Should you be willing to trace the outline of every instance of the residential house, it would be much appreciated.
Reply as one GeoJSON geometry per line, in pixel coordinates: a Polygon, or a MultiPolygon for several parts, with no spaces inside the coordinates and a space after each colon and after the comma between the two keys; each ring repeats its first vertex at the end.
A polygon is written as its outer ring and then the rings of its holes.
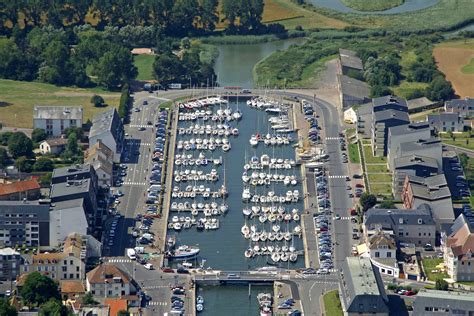
{"type": "Polygon", "coordinates": [[[91,165],[94,169],[97,175],[99,187],[108,188],[113,185],[113,161],[114,155],[111,149],[106,146],[102,141],[99,141],[95,144],[84,153],[84,162],[91,165]]]}
{"type": "Polygon", "coordinates": [[[363,71],[363,67],[362,60],[358,57],[356,52],[349,50],[340,48],[339,51],[339,61],[341,68],[341,73],[345,75],[352,71],[356,71],[361,72],[363,71]]]}
{"type": "Polygon", "coordinates": [[[48,276],[56,281],[67,280],[83,280],[85,277],[85,253],[81,245],[73,242],[69,242],[64,244],[61,252],[42,253],[30,255],[23,255],[24,261],[22,271],[24,273],[38,272],[48,276]]]}
{"type": "Polygon", "coordinates": [[[427,119],[429,123],[431,128],[438,132],[464,132],[464,118],[458,113],[440,113],[438,114],[431,114],[427,115],[427,119]]]}
{"type": "Polygon", "coordinates": [[[24,245],[34,247],[49,246],[49,205],[44,205],[40,204],[36,201],[0,201],[0,245],[5,246],[24,245]]]}
{"type": "Polygon", "coordinates": [[[399,157],[394,159],[393,170],[393,186],[392,184],[393,195],[397,198],[399,197],[402,191],[406,176],[409,175],[421,177],[426,178],[438,174],[439,167],[436,159],[429,157],[414,154],[407,156],[399,157]]]}
{"type": "Polygon", "coordinates": [[[410,124],[406,100],[401,98],[392,96],[384,96],[386,97],[374,98],[372,101],[371,132],[371,143],[374,156],[386,156],[388,151],[388,139],[389,129],[396,126],[410,124]]]}
{"type": "Polygon", "coordinates": [[[389,209],[373,208],[368,210],[364,215],[364,219],[363,226],[365,239],[369,241],[371,236],[381,231],[393,235],[398,243],[412,243],[418,245],[424,245],[428,243],[435,245],[436,235],[436,226],[431,209],[425,204],[413,209],[389,209]]]}
{"type": "Polygon", "coordinates": [[[0,248],[0,280],[5,281],[15,280],[20,273],[20,267],[22,260],[20,253],[9,247],[7,248],[0,248]]]}
{"type": "Polygon", "coordinates": [[[101,113],[94,117],[92,126],[89,133],[89,147],[94,146],[99,140],[114,152],[114,162],[120,162],[121,153],[123,148],[125,136],[123,124],[116,109],[112,108],[111,110],[101,113]]]}
{"type": "Polygon", "coordinates": [[[122,311],[127,311],[128,309],[128,302],[126,299],[120,298],[106,298],[104,301],[104,305],[108,305],[110,308],[110,312],[109,316],[119,316],[119,312],[122,311]]]}
{"type": "Polygon", "coordinates": [[[355,105],[360,105],[366,103],[370,101],[369,95],[370,91],[368,84],[363,81],[352,78],[345,75],[337,75],[340,94],[340,100],[342,108],[345,109],[355,105]]]}
{"type": "Polygon", "coordinates": [[[86,286],[88,292],[91,292],[94,296],[103,297],[120,297],[136,293],[136,287],[133,283],[133,281],[127,273],[115,266],[110,264],[102,264],[87,273],[86,286]]]}
{"type": "Polygon", "coordinates": [[[39,145],[40,153],[44,155],[49,154],[51,154],[58,155],[64,151],[68,142],[68,140],[64,138],[59,137],[57,138],[52,138],[42,141],[39,145]]]}
{"type": "Polygon", "coordinates": [[[436,316],[441,314],[448,315],[474,315],[474,296],[470,293],[455,291],[427,290],[423,290],[418,292],[413,304],[413,315],[420,316],[436,316]]]}
{"type": "Polygon", "coordinates": [[[82,280],[63,280],[59,282],[59,283],[61,294],[62,299],[65,301],[69,299],[73,299],[81,297],[86,293],[84,283],[82,280]]]}
{"type": "Polygon", "coordinates": [[[448,113],[458,113],[461,117],[465,118],[469,118],[474,116],[474,98],[467,98],[463,99],[456,99],[448,101],[445,102],[444,110],[448,113]]]}
{"type": "Polygon", "coordinates": [[[0,184],[0,201],[20,201],[25,199],[28,200],[38,200],[41,196],[40,190],[40,186],[36,179],[29,179],[31,180],[18,181],[4,184],[0,184]]]}
{"type": "Polygon", "coordinates": [[[34,106],[33,123],[33,129],[39,128],[44,130],[48,136],[58,137],[62,135],[65,129],[72,127],[82,127],[83,121],[83,111],[82,107],[73,107],[51,106],[34,106]]]}
{"type": "Polygon", "coordinates": [[[398,145],[397,150],[395,157],[404,157],[414,155],[429,157],[436,159],[437,164],[438,168],[438,172],[442,171],[443,162],[442,157],[442,144],[440,139],[434,137],[427,139],[421,139],[414,141],[403,142],[398,145]]]}
{"type": "Polygon", "coordinates": [[[389,234],[382,231],[379,231],[373,235],[369,238],[368,251],[372,264],[379,270],[380,274],[398,278],[399,276],[399,271],[398,264],[396,258],[397,247],[393,236],[389,234]]]}
{"type": "Polygon", "coordinates": [[[446,224],[451,225],[455,218],[452,203],[451,194],[444,174],[441,174],[425,178],[421,177],[407,175],[405,181],[402,191],[401,196],[404,207],[408,209],[416,208],[424,204],[429,205],[437,225],[438,229],[443,230],[446,224]]]}
{"type": "Polygon", "coordinates": [[[412,123],[391,127],[390,127],[388,132],[387,153],[387,158],[388,166],[389,170],[393,171],[394,163],[395,158],[403,156],[397,156],[397,151],[400,144],[413,141],[417,141],[421,139],[429,139],[431,136],[430,125],[426,122],[420,122],[418,123],[412,123]]]}
{"type": "Polygon", "coordinates": [[[342,271],[340,276],[339,289],[339,294],[344,315],[389,315],[388,298],[385,292],[384,285],[377,268],[375,270],[369,258],[361,257],[347,257],[342,267],[342,271]]]}
{"type": "Polygon", "coordinates": [[[474,228],[473,224],[469,222],[465,216],[462,213],[455,221],[449,233],[442,233],[441,243],[444,256],[444,262],[446,266],[448,275],[456,282],[463,281],[474,281],[474,228]]]}
{"type": "Polygon", "coordinates": [[[93,167],[89,164],[85,163],[86,164],[78,164],[60,168],[53,169],[51,184],[65,183],[71,180],[75,180],[92,179],[92,184],[96,184],[98,180],[97,181],[97,176],[95,171],[93,167]]]}

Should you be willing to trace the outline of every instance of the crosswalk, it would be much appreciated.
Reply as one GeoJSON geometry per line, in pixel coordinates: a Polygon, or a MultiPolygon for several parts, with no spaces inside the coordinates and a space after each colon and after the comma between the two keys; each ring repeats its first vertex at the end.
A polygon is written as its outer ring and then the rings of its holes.
{"type": "MultiPolygon", "coordinates": [[[[338,219],[340,220],[350,220],[353,218],[350,216],[343,216],[338,219]]],[[[336,220],[336,217],[333,217],[333,220],[336,220]]]]}
{"type": "Polygon", "coordinates": [[[133,145],[146,146],[150,146],[153,144],[151,143],[146,143],[142,142],[139,140],[130,140],[128,141],[129,145],[133,145]]]}
{"type": "Polygon", "coordinates": [[[143,127],[147,128],[148,127],[153,127],[150,125],[135,125],[132,124],[128,126],[133,128],[134,127],[143,127]]]}
{"type": "Polygon", "coordinates": [[[124,182],[123,185],[134,186],[144,186],[147,184],[144,182],[124,182]]]}
{"type": "Polygon", "coordinates": [[[341,138],[339,137],[326,137],[325,140],[338,140],[341,138]]]}
{"type": "Polygon", "coordinates": [[[161,302],[155,301],[151,301],[147,304],[150,306],[167,306],[168,304],[168,302],[161,302]]]}
{"type": "Polygon", "coordinates": [[[131,263],[132,261],[133,260],[122,258],[116,258],[112,259],[108,259],[107,262],[112,263],[131,263]]]}
{"type": "Polygon", "coordinates": [[[343,179],[344,177],[344,179],[348,176],[344,175],[329,175],[328,178],[333,179],[343,179]]]}
{"type": "Polygon", "coordinates": [[[165,288],[169,288],[169,286],[167,285],[154,285],[150,286],[146,286],[142,287],[142,289],[149,290],[158,289],[165,288]]]}

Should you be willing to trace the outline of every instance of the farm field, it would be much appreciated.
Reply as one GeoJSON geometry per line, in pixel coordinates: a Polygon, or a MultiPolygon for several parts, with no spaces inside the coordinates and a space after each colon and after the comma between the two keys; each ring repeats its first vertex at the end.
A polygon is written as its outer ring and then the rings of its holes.
{"type": "Polygon", "coordinates": [[[382,11],[390,9],[399,6],[404,3],[404,0],[373,0],[369,1],[365,0],[342,0],[342,3],[349,7],[359,11],[382,11]]]}
{"type": "Polygon", "coordinates": [[[447,80],[451,82],[457,94],[461,97],[473,96],[472,83],[474,79],[474,39],[469,40],[443,43],[435,47],[433,51],[434,58],[438,64],[438,68],[446,75],[447,80]]]}
{"type": "Polygon", "coordinates": [[[95,114],[105,111],[111,106],[117,107],[120,99],[120,93],[114,93],[98,88],[85,89],[81,88],[63,87],[59,87],[49,84],[34,82],[17,81],[0,79],[0,121],[6,126],[15,126],[21,128],[32,128],[33,122],[33,109],[35,105],[46,105],[59,106],[63,105],[74,106],[82,106],[84,110],[84,122],[92,118],[95,114]],[[90,103],[90,99],[95,94],[101,95],[105,100],[107,107],[96,108],[90,103]]]}

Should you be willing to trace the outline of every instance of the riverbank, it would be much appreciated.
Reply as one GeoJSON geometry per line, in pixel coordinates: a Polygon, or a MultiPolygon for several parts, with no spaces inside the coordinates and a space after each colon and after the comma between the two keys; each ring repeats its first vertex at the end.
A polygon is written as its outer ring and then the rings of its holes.
{"type": "Polygon", "coordinates": [[[404,0],[373,0],[369,1],[365,0],[341,0],[342,3],[351,8],[360,11],[383,11],[400,6],[406,1],[404,0]]]}

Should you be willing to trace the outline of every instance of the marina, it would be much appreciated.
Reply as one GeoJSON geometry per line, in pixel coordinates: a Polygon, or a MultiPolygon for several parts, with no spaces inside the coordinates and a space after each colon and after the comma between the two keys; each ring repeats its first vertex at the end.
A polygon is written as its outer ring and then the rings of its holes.
{"type": "MultiPolygon", "coordinates": [[[[272,108],[281,110],[267,111],[248,105],[246,99],[210,97],[188,103],[179,104],[172,189],[170,195],[168,223],[168,236],[175,236],[176,247],[183,246],[196,247],[200,250],[192,260],[191,268],[200,267],[227,270],[243,270],[270,265],[295,268],[303,266],[305,260],[297,260],[304,254],[302,242],[302,228],[299,222],[302,205],[301,178],[292,143],[294,139],[293,126],[288,114],[288,107],[272,100],[272,108]],[[257,135],[262,135],[258,142],[267,146],[254,146],[248,141],[257,135]]],[[[171,265],[183,265],[172,256],[168,256],[171,265]]]]}

